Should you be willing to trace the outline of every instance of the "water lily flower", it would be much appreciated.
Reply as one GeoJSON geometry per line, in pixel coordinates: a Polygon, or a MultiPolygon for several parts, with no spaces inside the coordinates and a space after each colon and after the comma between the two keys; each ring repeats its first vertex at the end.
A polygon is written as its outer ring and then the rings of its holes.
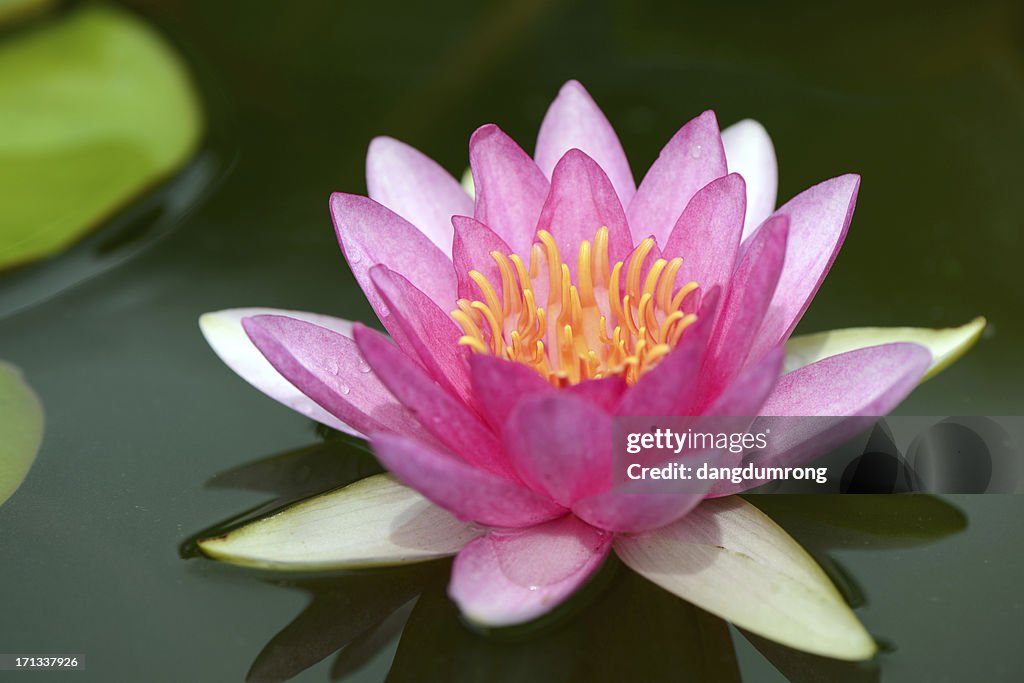
{"type": "Polygon", "coordinates": [[[366,438],[389,472],[303,502],[230,533],[200,542],[206,554],[233,562],[289,569],[366,566],[426,560],[455,554],[449,594],[470,621],[504,627],[539,617],[567,599],[614,551],[626,565],[669,591],[750,631],[801,650],[843,659],[867,659],[876,645],[815,561],[779,527],[745,500],[709,491],[663,495],[622,492],[612,485],[612,420],[614,416],[876,416],[892,410],[924,377],[952,361],[979,336],[984,320],[951,330],[859,329],[789,339],[840,250],[853,214],[860,177],[846,174],[818,183],[775,209],[777,172],[772,142],[758,122],[742,121],[720,132],[714,112],[697,115],[671,138],[638,186],[611,124],[579,82],[564,85],[542,122],[533,158],[495,125],[484,125],[469,140],[472,193],[427,156],[395,139],[375,138],[366,159],[369,197],[336,193],[329,202],[338,238],[352,272],[391,338],[357,323],[309,313],[263,309],[236,309],[203,315],[201,329],[219,356],[242,377],[275,399],[332,428],[366,438]]]}

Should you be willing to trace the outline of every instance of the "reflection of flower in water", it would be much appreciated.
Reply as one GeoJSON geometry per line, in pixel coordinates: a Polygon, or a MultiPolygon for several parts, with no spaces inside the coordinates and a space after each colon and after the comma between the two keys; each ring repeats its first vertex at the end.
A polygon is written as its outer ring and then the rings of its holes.
{"type": "MultiPolygon", "coordinates": [[[[337,681],[383,655],[379,651],[399,638],[388,681],[418,681],[428,672],[437,680],[686,680],[739,681],[739,673],[729,632],[723,621],[683,601],[670,599],[658,588],[611,562],[581,594],[549,617],[531,625],[479,634],[467,629],[444,592],[449,563],[443,560],[392,568],[324,575],[267,578],[272,584],[309,593],[310,601],[306,608],[264,646],[249,671],[249,681],[285,681],[335,653],[330,676],[337,681]]],[[[861,604],[864,592],[828,554],[832,548],[861,549],[901,548],[935,541],[964,529],[966,522],[960,511],[932,496],[873,496],[759,495],[753,500],[788,530],[826,567],[848,601],[861,604]]],[[[319,478],[324,486],[342,485],[374,468],[371,460],[343,440],[333,439],[322,444],[253,463],[212,478],[210,486],[257,489],[278,494],[267,509],[310,492],[311,481],[319,478]]],[[[878,663],[856,665],[798,652],[745,632],[745,636],[770,662],[792,680],[822,680],[867,683],[879,679],[878,663]]]]}
{"type": "Polygon", "coordinates": [[[369,198],[335,193],[330,204],[341,245],[355,277],[394,341],[360,325],[319,315],[248,309],[204,316],[203,332],[229,365],[267,393],[329,426],[368,438],[378,458],[399,481],[381,475],[201,544],[206,553],[226,560],[290,568],[390,564],[455,555],[449,593],[466,617],[482,626],[507,626],[538,618],[565,600],[593,575],[613,550],[629,567],[680,597],[763,636],[816,653],[846,659],[868,659],[876,646],[821,570],[785,532],[740,497],[715,498],[719,489],[659,496],[612,489],[612,416],[871,416],[887,413],[926,375],[951,362],[980,332],[982,322],[945,332],[900,329],[843,331],[792,345],[784,375],[785,345],[837,255],[853,213],[860,178],[848,174],[814,185],[775,211],[776,169],[772,145],[761,125],[746,120],[720,134],[714,113],[706,112],[680,128],[637,187],[619,141],[605,117],[578,83],[569,82],[554,101],[541,127],[534,160],[496,126],[483,126],[471,137],[469,153],[475,199],[433,161],[394,139],[375,139],[367,159],[369,198]]]}

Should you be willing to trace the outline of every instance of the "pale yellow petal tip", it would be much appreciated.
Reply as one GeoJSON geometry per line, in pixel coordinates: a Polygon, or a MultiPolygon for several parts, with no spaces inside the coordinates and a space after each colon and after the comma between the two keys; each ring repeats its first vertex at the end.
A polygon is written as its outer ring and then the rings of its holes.
{"type": "Polygon", "coordinates": [[[944,353],[935,357],[932,365],[921,381],[925,381],[933,377],[960,358],[980,339],[987,326],[987,319],[983,316],[978,316],[966,324],[959,327],[935,331],[955,340],[944,353]]]}
{"type": "Polygon", "coordinates": [[[475,185],[471,169],[467,168],[464,172],[461,178],[460,183],[463,189],[471,198],[475,199],[475,185]]]}

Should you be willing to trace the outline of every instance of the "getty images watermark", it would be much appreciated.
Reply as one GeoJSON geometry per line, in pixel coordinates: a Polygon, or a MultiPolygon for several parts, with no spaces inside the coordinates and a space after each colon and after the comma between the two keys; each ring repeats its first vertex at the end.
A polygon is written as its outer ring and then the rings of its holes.
{"type": "Polygon", "coordinates": [[[621,491],[633,493],[679,493],[723,495],[748,491],[759,493],[890,493],[920,491],[957,493],[1018,492],[1024,471],[1024,417],[747,417],[617,417],[614,423],[614,486],[621,491]]]}

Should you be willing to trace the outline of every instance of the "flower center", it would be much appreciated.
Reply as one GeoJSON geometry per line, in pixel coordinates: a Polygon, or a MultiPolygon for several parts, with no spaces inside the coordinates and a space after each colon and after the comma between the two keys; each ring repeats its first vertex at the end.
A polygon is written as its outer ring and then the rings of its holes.
{"type": "Polygon", "coordinates": [[[488,354],[530,366],[557,388],[589,379],[620,375],[631,385],[673,349],[696,318],[693,312],[698,284],[690,281],[676,290],[675,283],[683,258],[656,259],[644,273],[644,262],[656,243],[651,237],[641,241],[628,260],[609,265],[607,227],[599,228],[592,243],[584,240],[579,247],[575,283],[552,235],[541,229],[531,250],[529,269],[518,255],[491,251],[502,281],[497,289],[476,269],[468,274],[482,293],[483,301],[460,299],[451,314],[465,333],[459,342],[477,353],[488,354]]]}

